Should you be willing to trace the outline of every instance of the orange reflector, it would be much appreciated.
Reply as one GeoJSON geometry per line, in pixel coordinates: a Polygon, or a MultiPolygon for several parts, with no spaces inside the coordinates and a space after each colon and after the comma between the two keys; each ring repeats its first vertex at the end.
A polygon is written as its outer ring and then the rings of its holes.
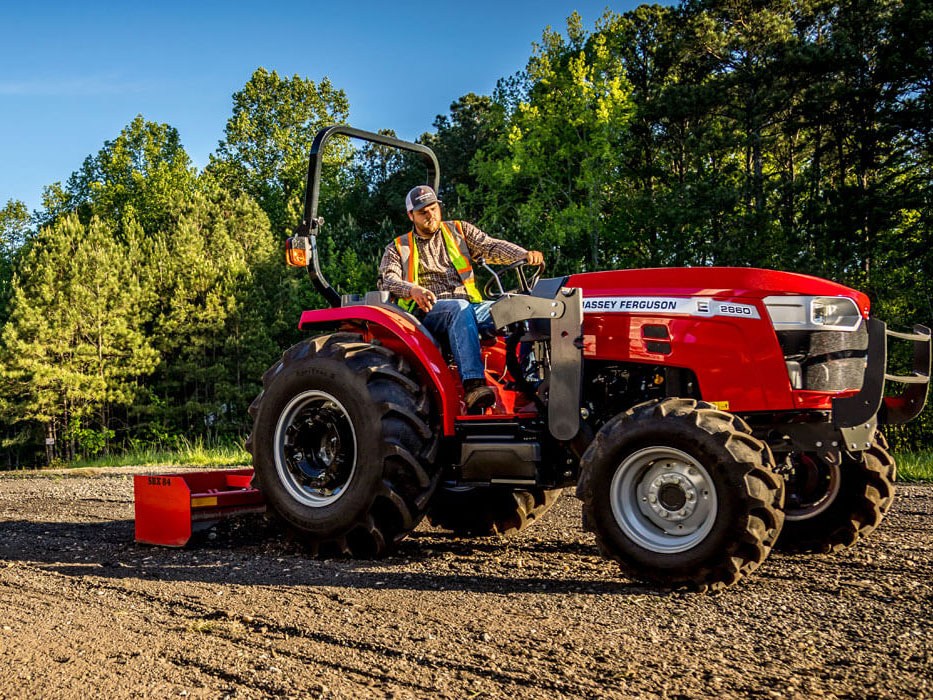
{"type": "Polygon", "coordinates": [[[286,265],[293,267],[308,267],[308,245],[307,238],[297,236],[286,240],[286,265]]]}
{"type": "Polygon", "coordinates": [[[215,496],[208,497],[191,497],[191,508],[203,507],[218,506],[218,498],[215,496]]]}

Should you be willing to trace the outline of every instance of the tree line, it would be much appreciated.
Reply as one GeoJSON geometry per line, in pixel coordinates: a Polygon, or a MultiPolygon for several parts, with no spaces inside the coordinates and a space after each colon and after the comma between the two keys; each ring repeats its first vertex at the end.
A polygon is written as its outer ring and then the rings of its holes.
{"type": "MultiPolygon", "coordinates": [[[[572,13],[563,31],[545,30],[522,72],[502,78],[491,95],[464,94],[419,140],[435,149],[441,163],[441,197],[450,216],[470,219],[488,232],[544,251],[553,274],[612,268],[682,265],[749,265],[811,273],[846,283],[871,295],[875,313],[897,327],[933,321],[931,230],[933,7],[928,0],[687,1],[675,6],[643,5],[625,14],[607,12],[590,28],[572,13]]],[[[195,437],[236,441],[249,431],[247,407],[259,390],[261,374],[296,339],[299,310],[323,305],[304,278],[282,263],[282,240],[300,220],[309,146],[318,127],[348,121],[350,106],[345,93],[326,78],[283,77],[260,67],[236,95],[223,138],[202,172],[193,168],[175,128],[138,117],[64,181],[47,186],[37,213],[12,200],[0,213],[0,463],[12,465],[80,456],[195,437]]],[[[418,161],[380,147],[335,141],[326,154],[321,210],[326,222],[320,241],[325,275],[343,292],[373,289],[381,250],[392,236],[406,229],[403,194],[425,176],[418,161]]],[[[921,445],[933,430],[931,411],[898,437],[905,446],[921,445]]]]}

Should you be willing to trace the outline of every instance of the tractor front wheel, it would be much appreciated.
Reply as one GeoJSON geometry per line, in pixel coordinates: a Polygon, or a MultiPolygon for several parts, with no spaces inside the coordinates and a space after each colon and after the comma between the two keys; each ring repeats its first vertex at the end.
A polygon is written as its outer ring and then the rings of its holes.
{"type": "Polygon", "coordinates": [[[360,335],[338,334],[310,339],[287,350],[279,363],[265,373],[263,390],[249,410],[255,421],[247,446],[252,453],[256,482],[272,509],[318,553],[373,557],[386,554],[420,522],[437,483],[433,459],[436,443],[429,421],[430,411],[429,399],[417,382],[406,361],[381,345],[363,342],[360,335]]]}
{"type": "Polygon", "coordinates": [[[673,588],[684,586],[702,590],[719,591],[756,569],[768,555],[783,525],[783,481],[774,473],[770,449],[751,435],[747,425],[738,417],[689,399],[666,399],[634,407],[605,424],[582,457],[582,474],[577,493],[583,501],[584,526],[595,533],[597,544],[603,555],[617,562],[629,577],[673,588]]]}

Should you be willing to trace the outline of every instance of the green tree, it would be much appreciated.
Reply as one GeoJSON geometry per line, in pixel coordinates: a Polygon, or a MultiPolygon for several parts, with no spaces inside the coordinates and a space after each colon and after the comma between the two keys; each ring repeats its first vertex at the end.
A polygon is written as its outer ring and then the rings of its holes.
{"type": "Polygon", "coordinates": [[[12,289],[12,282],[16,259],[29,233],[31,221],[26,204],[20,201],[9,200],[0,213],[0,327],[8,317],[8,306],[12,289]]]}
{"type": "Polygon", "coordinates": [[[126,216],[136,219],[145,230],[150,232],[165,226],[176,204],[192,195],[196,180],[196,171],[183,147],[177,130],[168,125],[145,121],[139,114],[113,141],[107,141],[97,155],[86,158],[81,168],[70,177],[63,191],[55,186],[46,191],[47,220],[53,218],[56,212],[77,210],[86,224],[93,215],[120,223],[126,216]]]}
{"type": "MultiPolygon", "coordinates": [[[[321,127],[346,121],[350,109],[344,91],[335,88],[326,77],[318,83],[295,75],[291,78],[280,77],[276,72],[258,68],[242,90],[233,95],[233,113],[225,128],[225,137],[212,157],[208,170],[226,188],[235,193],[247,194],[257,200],[269,218],[273,231],[279,235],[290,230],[301,218],[309,151],[315,134],[321,127]]],[[[328,149],[327,162],[346,162],[348,150],[336,143],[328,149]]]]}
{"type": "Polygon", "coordinates": [[[593,269],[612,262],[618,232],[607,227],[607,215],[612,211],[618,187],[618,150],[625,137],[633,109],[630,84],[609,51],[605,37],[598,33],[589,37],[576,13],[567,20],[568,40],[555,31],[546,30],[527,67],[527,99],[519,101],[507,124],[505,148],[492,148],[476,157],[477,178],[488,192],[482,221],[484,228],[542,248],[557,271],[593,269]],[[504,159],[497,155],[504,150],[509,154],[504,159]]]}
{"type": "Polygon", "coordinates": [[[477,188],[478,184],[473,162],[478,152],[491,146],[494,141],[505,137],[505,107],[491,97],[469,93],[450,105],[449,115],[438,115],[434,121],[435,133],[423,135],[422,141],[436,152],[441,166],[441,183],[439,195],[448,213],[459,218],[477,220],[482,212],[470,208],[469,193],[477,188]]]}
{"type": "Polygon", "coordinates": [[[139,258],[145,261],[141,271],[148,294],[152,337],[161,359],[152,379],[148,404],[142,408],[142,433],[151,438],[174,434],[238,435],[244,431],[249,403],[258,392],[261,375],[279,350],[275,335],[295,326],[298,315],[293,302],[284,299],[280,255],[274,248],[267,217],[249,197],[229,195],[208,179],[193,197],[177,208],[172,224],[165,231],[138,239],[139,258]]]}
{"type": "Polygon", "coordinates": [[[787,118],[793,99],[786,84],[787,68],[785,59],[793,42],[793,19],[789,2],[758,3],[752,0],[745,2],[709,2],[709,9],[695,16],[692,23],[693,40],[705,55],[710,70],[709,87],[717,97],[715,111],[722,136],[720,144],[724,160],[731,157],[736,165],[736,207],[727,219],[733,228],[724,238],[717,241],[718,261],[727,264],[773,264],[785,250],[776,221],[773,194],[776,190],[777,169],[774,160],[781,125],[787,118]]]}
{"type": "Polygon", "coordinates": [[[0,380],[4,389],[1,409],[9,422],[34,422],[42,425],[46,438],[55,441],[57,457],[68,459],[91,446],[101,447],[113,433],[111,428],[112,408],[132,405],[137,396],[140,378],[152,371],[158,356],[143,331],[138,309],[141,288],[134,265],[114,237],[111,226],[95,217],[87,227],[73,214],[42,230],[25,255],[13,283],[10,318],[0,333],[0,380]]]}
{"type": "MultiPolygon", "coordinates": [[[[402,150],[370,142],[357,142],[351,160],[342,173],[339,182],[331,181],[325,186],[338,188],[337,193],[331,193],[338,225],[326,227],[325,238],[336,246],[336,250],[352,250],[368,261],[375,258],[387,241],[380,233],[384,230],[401,230],[410,226],[403,205],[405,195],[412,186],[427,182],[426,169],[420,157],[402,150]]],[[[396,134],[391,130],[380,130],[378,134],[395,138],[396,134]]]]}
{"type": "Polygon", "coordinates": [[[686,59],[685,22],[683,14],[678,8],[642,5],[626,15],[606,15],[596,28],[606,39],[611,55],[621,68],[632,87],[633,114],[618,153],[620,164],[615,205],[608,219],[608,225],[624,235],[614,252],[614,263],[619,266],[652,266],[679,265],[697,262],[699,257],[695,242],[709,226],[701,223],[708,216],[712,220],[724,200],[722,176],[706,165],[716,162],[699,148],[707,131],[706,120],[708,98],[704,92],[702,73],[693,73],[686,59]],[[691,174],[698,170],[704,174],[701,178],[691,174]]]}

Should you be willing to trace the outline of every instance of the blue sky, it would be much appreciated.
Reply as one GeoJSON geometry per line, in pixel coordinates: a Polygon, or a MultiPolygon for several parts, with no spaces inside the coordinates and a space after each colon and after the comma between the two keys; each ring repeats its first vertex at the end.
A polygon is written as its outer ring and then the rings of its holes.
{"type": "Polygon", "coordinates": [[[32,209],[39,207],[42,187],[67,178],[139,114],[149,121],[168,123],[179,131],[184,147],[197,167],[202,168],[216,147],[232,109],[232,97],[258,67],[318,81],[325,76],[348,94],[352,126],[369,130],[392,128],[403,138],[412,139],[431,129],[436,115],[448,113],[450,103],[466,93],[491,94],[497,80],[522,69],[546,26],[563,31],[568,17],[575,9],[590,30],[606,8],[622,13],[641,3],[631,1],[583,0],[465,0],[461,2],[280,1],[263,3],[201,1],[113,2],[54,2],[9,0],[0,11],[0,207],[11,199],[23,200],[32,209]]]}

